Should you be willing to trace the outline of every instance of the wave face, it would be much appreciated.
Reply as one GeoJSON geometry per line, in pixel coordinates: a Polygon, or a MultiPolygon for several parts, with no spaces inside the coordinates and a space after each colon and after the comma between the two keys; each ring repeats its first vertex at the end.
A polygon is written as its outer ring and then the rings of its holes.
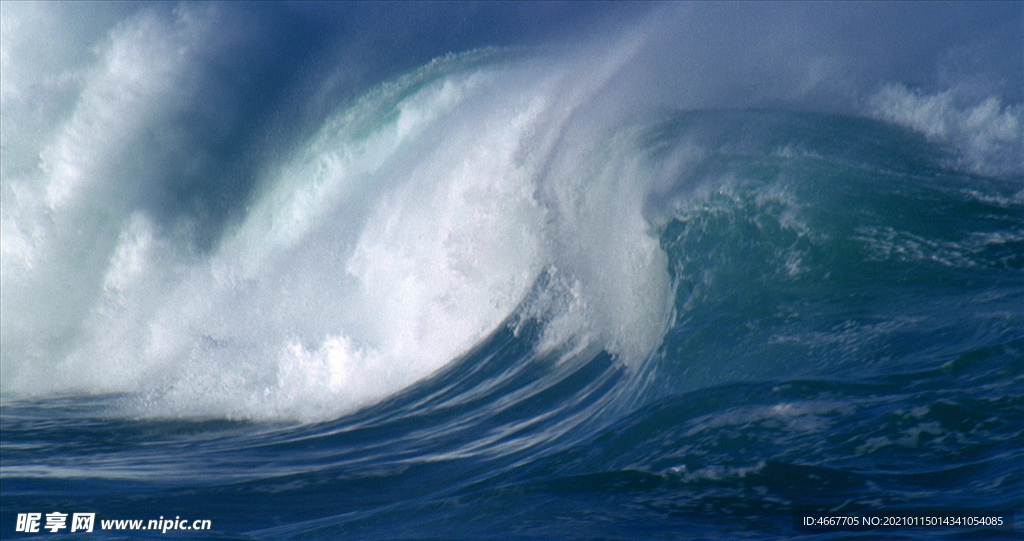
{"type": "MultiPolygon", "coordinates": [[[[1024,447],[1018,419],[1024,418],[1024,64],[1021,51],[1021,5],[855,6],[875,13],[870,22],[844,6],[619,5],[269,6],[261,5],[75,6],[3,4],[2,392],[3,480],[0,531],[12,537],[18,512],[97,512],[98,518],[208,517],[223,535],[250,538],[655,538],[789,535],[798,508],[873,514],[937,509],[982,515],[1024,509],[1024,447]],[[377,37],[385,21],[402,37],[384,47],[377,37]],[[961,34],[935,21],[964,20],[961,34]]],[[[908,529],[900,534],[931,538],[935,531],[908,529]]]]}

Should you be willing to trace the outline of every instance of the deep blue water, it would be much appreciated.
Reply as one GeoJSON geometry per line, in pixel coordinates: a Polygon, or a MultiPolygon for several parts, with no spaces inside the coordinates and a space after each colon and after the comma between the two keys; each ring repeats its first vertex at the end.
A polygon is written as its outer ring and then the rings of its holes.
{"type": "MultiPolygon", "coordinates": [[[[823,68],[798,35],[760,29],[766,38],[788,37],[768,68],[742,29],[763,15],[784,20],[844,15],[845,7],[767,5],[759,16],[714,6],[604,7],[431,5],[412,7],[222,6],[94,6],[86,29],[41,58],[18,45],[75,15],[59,5],[5,11],[5,53],[4,136],[3,401],[0,407],[0,531],[4,538],[427,539],[1010,539],[1024,532],[1024,135],[1019,59],[978,53],[971,77],[991,83],[980,94],[916,72],[898,78],[903,59],[862,74],[857,62],[823,68]],[[800,529],[805,516],[1002,517],[1003,525],[800,529]],[[104,530],[101,520],[177,518],[210,521],[209,531],[104,530]],[[735,27],[736,44],[694,48],[682,34],[735,27]],[[806,68],[852,77],[842,86],[825,77],[793,94],[779,93],[779,78],[801,85],[806,68]],[[404,37],[385,47],[372,44],[390,16],[404,37]],[[95,532],[70,532],[72,513],[96,513],[95,532]],[[68,513],[68,528],[53,536],[44,527],[49,512],[68,513]],[[41,513],[40,534],[15,531],[25,513],[41,513]],[[697,82],[659,67],[701,68],[697,82]],[[98,43],[83,60],[78,42],[98,43]],[[749,54],[756,62],[719,67],[749,54]]],[[[947,61],[946,41],[923,31],[953,9],[999,36],[995,19],[1023,20],[1020,3],[979,8],[916,6],[923,16],[893,43],[844,33],[873,27],[863,19],[826,36],[830,45],[863,60],[890,50],[947,61]]],[[[1007,34],[1020,45],[1020,23],[1007,34]]]]}

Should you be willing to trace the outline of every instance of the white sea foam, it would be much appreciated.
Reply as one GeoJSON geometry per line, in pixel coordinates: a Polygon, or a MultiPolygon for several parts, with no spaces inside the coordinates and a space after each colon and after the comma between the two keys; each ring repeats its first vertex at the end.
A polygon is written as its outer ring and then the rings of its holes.
{"type": "MultiPolygon", "coordinates": [[[[146,11],[112,27],[116,18],[79,17],[52,5],[5,5],[3,47],[5,52],[3,104],[4,146],[2,229],[3,335],[4,389],[39,390],[59,386],[62,375],[52,364],[76,348],[83,337],[85,321],[101,302],[111,261],[124,261],[118,245],[135,226],[138,207],[164,180],[185,168],[177,158],[196,153],[198,144],[178,137],[173,120],[180,115],[210,116],[219,104],[197,99],[199,84],[194,70],[224,45],[237,45],[237,26],[219,17],[216,9],[146,11]],[[27,45],[37,48],[48,43],[50,53],[22,54],[27,45]],[[216,33],[222,40],[198,40],[196,35],[216,33]],[[94,53],[75,52],[84,43],[95,45],[94,53]]],[[[211,124],[201,124],[194,129],[202,130],[211,124]]],[[[166,267],[156,266],[157,275],[166,267]]]]}
{"type": "Polygon", "coordinates": [[[874,117],[913,129],[933,140],[954,145],[960,152],[959,165],[977,173],[989,175],[1024,175],[1024,104],[1004,104],[999,96],[990,96],[982,100],[968,100],[953,89],[931,94],[915,91],[903,85],[887,85],[871,98],[869,106],[874,117]]]}
{"type": "Polygon", "coordinates": [[[561,313],[547,338],[558,343],[579,336],[631,363],[643,358],[658,340],[668,280],[663,255],[641,215],[643,188],[628,136],[607,140],[609,124],[591,101],[638,50],[634,39],[612,46],[608,54],[480,63],[482,52],[440,60],[378,88],[337,113],[282,166],[268,170],[242,219],[230,225],[212,250],[199,250],[191,243],[193,223],[162,224],[144,207],[145,194],[166,180],[159,169],[171,153],[194,154],[184,138],[144,147],[137,140],[153,132],[159,140],[173,117],[184,112],[216,118],[214,110],[193,110],[199,85],[191,71],[219,30],[215,15],[190,6],[170,13],[145,11],[113,29],[101,43],[72,109],[39,152],[44,166],[23,176],[5,178],[4,223],[4,391],[23,394],[78,391],[134,393],[136,414],[320,420],[384,397],[445,365],[493,331],[514,312],[543,271],[556,268],[579,286],[537,309],[561,313]]]}

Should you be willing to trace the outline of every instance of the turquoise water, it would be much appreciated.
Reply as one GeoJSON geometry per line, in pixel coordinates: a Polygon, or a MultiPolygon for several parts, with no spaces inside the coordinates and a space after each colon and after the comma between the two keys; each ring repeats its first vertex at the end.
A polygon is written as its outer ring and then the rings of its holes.
{"type": "MultiPolygon", "coordinates": [[[[862,114],[792,106],[678,107],[625,105],[619,86],[638,62],[618,45],[607,49],[591,44],[584,58],[538,49],[478,49],[398,71],[303,125],[262,137],[291,142],[280,147],[208,131],[216,116],[205,104],[153,111],[147,91],[166,104],[165,82],[121,95],[101,71],[89,75],[79,104],[113,100],[125,109],[71,114],[40,152],[44,167],[24,169],[4,150],[4,398],[0,411],[0,530],[4,537],[56,537],[45,530],[47,513],[68,513],[66,537],[266,539],[538,539],[1013,538],[1024,525],[1024,202],[1019,105],[993,98],[964,106],[945,94],[885,85],[862,114]],[[801,528],[803,516],[1000,517],[1002,524],[801,528]],[[103,520],[210,520],[208,531],[135,529],[103,520]],[[70,532],[72,513],[96,513],[93,533],[70,532]],[[40,534],[20,531],[26,513],[40,513],[40,534]],[[81,138],[98,125],[113,130],[109,137],[81,138]]],[[[107,47],[150,59],[132,29],[175,32],[212,14],[189,7],[126,19],[107,47]]],[[[185,102],[244,83],[193,80],[169,66],[162,72],[185,102]]],[[[269,90],[250,99],[277,103],[269,90]]],[[[246,67],[249,75],[281,71],[246,67]]]]}

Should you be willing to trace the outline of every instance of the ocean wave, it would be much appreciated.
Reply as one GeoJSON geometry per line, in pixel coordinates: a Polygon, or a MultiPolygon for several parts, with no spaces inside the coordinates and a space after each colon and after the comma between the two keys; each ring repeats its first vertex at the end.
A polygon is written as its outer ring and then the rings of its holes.
{"type": "MultiPolygon", "coordinates": [[[[120,4],[2,2],[0,204],[0,538],[16,537],[35,513],[96,513],[96,522],[159,516],[213,521],[213,536],[252,539],[328,538],[577,539],[777,538],[794,533],[799,513],[895,516],[937,512],[1005,518],[1022,504],[1024,302],[1024,201],[1020,165],[1021,3],[850,4],[442,3],[242,3],[120,4]]],[[[900,529],[906,539],[1001,534],[1008,530],[900,529]]]]}
{"type": "MultiPolygon", "coordinates": [[[[567,359],[604,350],[644,382],[661,349],[724,283],[738,293],[738,305],[759,313],[742,292],[756,286],[800,287],[892,259],[909,265],[926,259],[957,270],[987,265],[989,255],[1012,268],[1018,230],[980,227],[956,238],[923,230],[925,209],[910,204],[920,224],[894,223],[872,195],[879,177],[906,187],[906,193],[946,198],[929,183],[967,171],[1016,178],[1021,106],[993,97],[966,106],[950,92],[928,95],[891,83],[871,99],[870,116],[924,133],[923,141],[884,123],[849,115],[849,106],[825,113],[768,111],[771,105],[819,110],[845,95],[827,82],[845,63],[841,52],[806,57],[804,44],[826,35],[792,35],[771,58],[750,57],[731,64],[736,73],[765,83],[793,74],[799,85],[764,84],[755,96],[717,94],[715,88],[738,88],[735,75],[720,72],[734,52],[714,56],[690,45],[665,46],[686,29],[687,40],[714,33],[737,20],[731,8],[657,8],[630,18],[602,38],[580,34],[574,46],[471,49],[392,74],[347,99],[336,88],[351,63],[311,78],[304,67],[260,62],[322,50],[314,37],[282,49],[293,35],[270,21],[279,14],[302,26],[302,10],[265,14],[215,4],[105,11],[44,61],[22,55],[28,43],[63,23],[68,13],[40,6],[5,7],[3,221],[4,395],[125,392],[138,394],[137,415],[324,420],[367,406],[435,373],[500,330],[530,320],[544,321],[534,353],[558,351],[567,359]],[[697,84],[664,67],[673,62],[703,77],[697,84]],[[965,162],[944,160],[945,143],[958,147],[965,162]],[[253,87],[249,82],[277,77],[288,84],[253,87]],[[95,46],[92,55],[70,54],[83,42],[95,46]],[[852,254],[858,265],[839,265],[835,254],[852,254]],[[821,209],[845,216],[836,229],[821,209]],[[879,220],[862,220],[855,207],[879,220]]],[[[1001,200],[1000,216],[1017,209],[1019,198],[998,187],[970,185],[975,201],[1001,200]]],[[[834,343],[827,329],[773,332],[774,337],[821,336],[820,344],[834,343]]],[[[795,305],[784,310],[793,318],[807,309],[795,305]]]]}

